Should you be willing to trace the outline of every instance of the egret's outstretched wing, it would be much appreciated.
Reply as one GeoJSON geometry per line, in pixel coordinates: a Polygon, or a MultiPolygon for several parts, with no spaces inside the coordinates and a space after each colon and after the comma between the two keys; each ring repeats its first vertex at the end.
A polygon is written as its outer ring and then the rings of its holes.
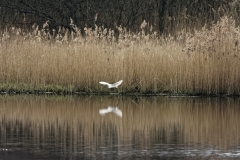
{"type": "Polygon", "coordinates": [[[124,80],[121,80],[117,82],[112,85],[117,88],[123,81],[124,80]]]}
{"type": "Polygon", "coordinates": [[[111,85],[109,83],[101,81],[101,82],[98,83],[105,85],[111,85]]]}

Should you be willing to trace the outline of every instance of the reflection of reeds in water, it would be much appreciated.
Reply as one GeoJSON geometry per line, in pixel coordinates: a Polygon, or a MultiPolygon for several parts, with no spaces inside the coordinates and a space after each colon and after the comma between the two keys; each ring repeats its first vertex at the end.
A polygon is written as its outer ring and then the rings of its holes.
{"type": "Polygon", "coordinates": [[[197,101],[193,104],[194,103],[187,104],[181,112],[182,118],[183,116],[182,122],[185,139],[191,142],[206,144],[211,144],[223,147],[229,147],[232,145],[238,146],[239,142],[240,131],[239,116],[240,111],[239,104],[239,100],[227,99],[208,99],[205,101],[197,101]]]}
{"type": "MultiPolygon", "coordinates": [[[[21,96],[18,97],[0,96],[0,109],[1,137],[13,138],[17,135],[24,134],[33,137],[28,141],[38,147],[43,143],[51,142],[54,146],[64,145],[63,149],[65,154],[69,149],[75,152],[87,147],[91,149],[84,151],[91,153],[97,150],[99,146],[119,144],[118,148],[121,149],[121,145],[134,144],[140,148],[153,147],[153,144],[171,143],[188,144],[197,144],[210,145],[221,147],[231,147],[231,145],[239,143],[240,130],[239,105],[240,100],[230,99],[190,98],[141,98],[137,102],[129,98],[118,99],[117,97],[64,97],[57,99],[49,97],[21,96]],[[116,105],[117,103],[123,114],[121,118],[112,113],[103,116],[99,115],[99,109],[105,108],[109,105],[116,105]]],[[[22,141],[21,136],[16,140],[22,141]]],[[[2,138],[5,143],[7,139],[2,138]]],[[[27,139],[27,136],[22,138],[27,139]]]]}

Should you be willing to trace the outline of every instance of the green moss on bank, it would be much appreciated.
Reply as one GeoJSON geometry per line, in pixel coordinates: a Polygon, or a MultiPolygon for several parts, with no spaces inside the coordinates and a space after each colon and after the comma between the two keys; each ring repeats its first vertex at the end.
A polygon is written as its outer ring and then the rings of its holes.
{"type": "Polygon", "coordinates": [[[238,93],[229,94],[227,93],[215,93],[217,94],[211,93],[211,94],[200,92],[189,93],[187,92],[179,92],[168,90],[159,90],[155,91],[155,92],[149,89],[144,91],[136,90],[137,89],[131,90],[122,90],[121,86],[118,91],[118,89],[111,89],[98,87],[94,89],[89,89],[88,87],[84,88],[77,88],[73,86],[63,86],[51,84],[52,85],[39,86],[35,86],[24,84],[19,85],[15,84],[5,83],[4,84],[0,84],[0,93],[3,94],[54,94],[59,95],[66,94],[77,95],[81,94],[81,95],[85,94],[90,95],[110,95],[114,94],[125,95],[133,96],[131,95],[146,96],[215,96],[219,97],[226,96],[240,96],[238,93]]]}

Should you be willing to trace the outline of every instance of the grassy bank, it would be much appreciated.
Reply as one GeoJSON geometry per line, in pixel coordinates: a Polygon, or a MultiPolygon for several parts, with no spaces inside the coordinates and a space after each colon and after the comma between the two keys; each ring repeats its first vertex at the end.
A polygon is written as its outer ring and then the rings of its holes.
{"type": "Polygon", "coordinates": [[[82,35],[80,30],[74,26],[76,32],[71,32],[60,27],[59,31],[50,31],[46,22],[41,31],[37,26],[33,26],[33,30],[27,33],[22,30],[16,28],[12,28],[2,34],[0,46],[0,90],[3,92],[7,91],[22,92],[55,92],[59,93],[64,92],[72,93],[76,92],[97,93],[103,93],[118,92],[110,90],[105,86],[100,86],[99,81],[114,82],[123,79],[123,84],[119,87],[119,92],[126,93],[158,93],[219,95],[224,94],[240,95],[240,71],[239,50],[240,32],[233,19],[224,16],[220,21],[208,28],[204,27],[200,30],[193,33],[188,33],[183,31],[174,36],[162,37],[157,37],[155,32],[146,28],[147,24],[143,22],[141,26],[142,31],[138,33],[132,33],[123,28],[119,27],[119,34],[117,38],[112,30],[101,27],[94,27],[96,29],[84,28],[84,35],[82,35]]]}

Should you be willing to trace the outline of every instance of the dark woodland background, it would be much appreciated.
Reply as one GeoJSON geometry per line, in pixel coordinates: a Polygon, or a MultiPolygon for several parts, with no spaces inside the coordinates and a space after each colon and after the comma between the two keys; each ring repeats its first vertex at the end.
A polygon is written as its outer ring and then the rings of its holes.
{"type": "Polygon", "coordinates": [[[186,31],[194,29],[200,28],[206,24],[208,25],[215,21],[219,20],[220,17],[225,15],[232,16],[236,21],[237,26],[240,22],[239,14],[240,14],[239,0],[116,0],[118,1],[110,0],[41,0],[0,0],[0,29],[3,30],[12,26],[21,27],[21,28],[30,29],[33,24],[36,23],[41,26],[48,20],[51,28],[56,28],[59,26],[64,26],[67,28],[72,29],[70,23],[70,18],[72,18],[74,22],[79,28],[90,27],[94,28],[95,24],[107,28],[115,29],[118,26],[126,27],[132,31],[138,31],[143,20],[147,22],[149,27],[161,34],[173,34],[177,31],[184,30],[186,31]]]}

